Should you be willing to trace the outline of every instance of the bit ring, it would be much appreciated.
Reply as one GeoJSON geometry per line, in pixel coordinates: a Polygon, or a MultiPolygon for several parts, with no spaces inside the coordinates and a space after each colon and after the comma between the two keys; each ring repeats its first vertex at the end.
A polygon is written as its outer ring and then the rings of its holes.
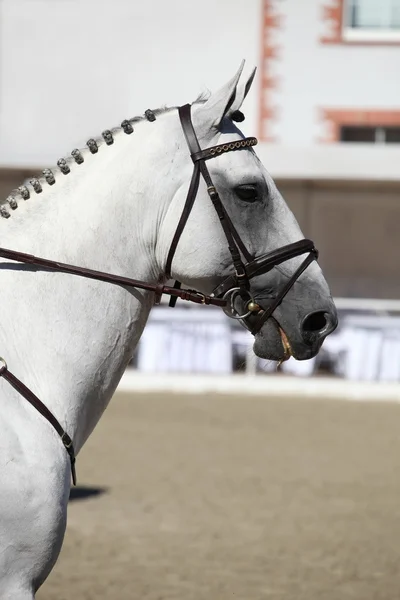
{"type": "MultiPolygon", "coordinates": [[[[223,310],[228,317],[238,320],[243,319],[249,316],[253,312],[249,310],[244,314],[242,315],[237,315],[233,314],[234,309],[233,302],[234,299],[241,289],[238,287],[229,289],[223,296],[224,301],[230,296],[230,305],[231,311],[227,312],[226,308],[223,308],[223,310]]],[[[248,303],[254,301],[250,296],[248,303]]]]}

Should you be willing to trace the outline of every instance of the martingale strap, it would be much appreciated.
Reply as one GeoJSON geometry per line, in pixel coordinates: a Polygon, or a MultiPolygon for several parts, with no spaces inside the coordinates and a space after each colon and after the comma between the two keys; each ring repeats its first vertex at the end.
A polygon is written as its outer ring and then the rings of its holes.
{"type": "Polygon", "coordinates": [[[12,373],[8,369],[6,361],[0,356],[0,377],[2,377],[18,392],[51,424],[60,437],[63,444],[68,454],[70,459],[73,484],[76,485],[75,454],[72,440],[56,418],[40,399],[28,388],[12,373]]]}

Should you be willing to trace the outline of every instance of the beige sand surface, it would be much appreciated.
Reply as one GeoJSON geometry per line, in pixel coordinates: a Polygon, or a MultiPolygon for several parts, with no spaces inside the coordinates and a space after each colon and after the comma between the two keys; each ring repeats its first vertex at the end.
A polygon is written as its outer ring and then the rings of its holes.
{"type": "Polygon", "coordinates": [[[105,489],[105,493],[70,503],[68,530],[58,564],[38,595],[39,600],[264,600],[394,600],[400,597],[400,405],[332,401],[276,400],[264,398],[232,398],[221,396],[136,396],[120,395],[115,398],[77,461],[79,485],[105,489]]]}

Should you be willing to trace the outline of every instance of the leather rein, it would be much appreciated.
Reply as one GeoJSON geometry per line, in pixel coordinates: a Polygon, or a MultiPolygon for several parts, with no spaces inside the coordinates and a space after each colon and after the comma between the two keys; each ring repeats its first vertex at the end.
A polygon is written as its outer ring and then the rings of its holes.
{"type": "MultiPolygon", "coordinates": [[[[242,320],[243,324],[255,335],[282,301],[303,271],[319,256],[312,240],[304,239],[282,247],[259,257],[253,257],[248,251],[235,228],[224,207],[207,168],[206,161],[227,152],[248,149],[257,144],[256,137],[250,137],[228,143],[221,144],[201,150],[191,119],[191,105],[187,104],[178,109],[181,124],[194,166],[191,180],[183,211],[173,238],[166,262],[165,271],[157,283],[149,283],[122,276],[51,260],[0,247],[0,257],[42,269],[75,275],[108,283],[155,292],[155,303],[159,304],[163,294],[170,295],[170,306],[174,306],[178,298],[199,304],[212,305],[223,308],[228,316],[242,320]],[[226,238],[235,273],[229,276],[208,295],[192,289],[182,289],[179,281],[172,287],[163,284],[171,275],[172,261],[182,233],[189,217],[197,195],[201,175],[204,179],[209,197],[217,213],[226,238]],[[283,262],[306,253],[309,253],[268,307],[263,308],[251,297],[250,280],[254,277],[264,274],[283,262]],[[235,314],[234,300],[239,296],[246,307],[243,315],[235,314]]],[[[9,370],[6,361],[0,356],[0,375],[30,403],[53,427],[60,437],[70,459],[73,484],[76,485],[75,454],[72,440],[45,404],[9,370]]]]}

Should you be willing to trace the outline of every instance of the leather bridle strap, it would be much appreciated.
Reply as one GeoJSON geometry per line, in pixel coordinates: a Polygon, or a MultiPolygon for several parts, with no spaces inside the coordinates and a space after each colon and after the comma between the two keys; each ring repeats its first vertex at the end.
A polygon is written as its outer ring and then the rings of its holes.
{"type": "Polygon", "coordinates": [[[176,297],[199,304],[213,305],[221,307],[225,307],[227,303],[224,299],[211,297],[193,290],[180,289],[158,284],[153,284],[140,281],[122,276],[110,274],[99,271],[37,257],[33,255],[2,248],[0,248],[0,257],[58,272],[61,272],[118,285],[148,290],[159,295],[164,294],[176,297]]]}
{"type": "Polygon", "coordinates": [[[193,173],[184,208],[172,241],[166,264],[166,274],[170,278],[172,262],[178,243],[194,203],[199,184],[199,172],[203,177],[207,187],[207,191],[220,220],[228,245],[235,271],[235,276],[243,295],[247,295],[250,283],[244,265],[241,259],[240,250],[247,260],[252,259],[241,240],[223,206],[218,193],[213,183],[207,167],[205,161],[226,152],[243,148],[247,148],[257,143],[256,138],[250,138],[226,144],[222,144],[201,150],[191,119],[191,104],[186,104],[178,109],[182,127],[194,165],[193,173]]]}
{"type": "MultiPolygon", "coordinates": [[[[243,256],[244,256],[248,264],[250,262],[255,258],[247,249],[239,235],[223,205],[221,204],[221,210],[223,211],[224,217],[226,221],[238,248],[243,256]]],[[[247,272],[247,265],[246,270],[247,272]]]]}
{"type": "MultiPolygon", "coordinates": [[[[312,241],[307,238],[302,240],[289,244],[260,257],[254,259],[250,262],[246,264],[246,271],[249,279],[267,273],[275,267],[280,264],[307,252],[312,254],[314,260],[318,257],[318,253],[312,241]]],[[[230,289],[236,286],[236,282],[235,275],[231,275],[212,291],[215,296],[222,296],[230,289]]]]}
{"type": "Polygon", "coordinates": [[[41,400],[28,388],[12,373],[9,371],[4,359],[1,359],[0,372],[0,377],[2,377],[18,392],[51,424],[60,437],[62,442],[68,453],[70,459],[73,484],[76,485],[75,454],[72,440],[63,428],[59,422],[41,400]]]}
{"type": "MultiPolygon", "coordinates": [[[[171,244],[167,258],[165,269],[165,275],[167,279],[171,278],[172,261],[182,234],[190,214],[196,198],[198,190],[200,178],[200,162],[195,162],[191,180],[184,207],[171,244]]],[[[234,238],[236,243],[244,257],[245,257],[248,262],[254,259],[247,250],[229,217],[222,205],[221,204],[222,211],[234,238]]]]}
{"type": "MultiPolygon", "coordinates": [[[[250,284],[244,265],[241,259],[239,250],[234,238],[239,239],[239,234],[233,235],[234,228],[232,222],[226,218],[227,216],[218,193],[213,183],[204,160],[218,156],[218,153],[227,152],[230,150],[239,150],[238,142],[230,144],[221,144],[205,150],[201,150],[193,125],[191,117],[191,104],[186,104],[178,109],[182,127],[191,156],[194,163],[194,174],[199,168],[207,187],[207,191],[220,220],[222,228],[228,243],[228,247],[235,270],[236,278],[243,296],[247,295],[250,284]]],[[[180,220],[172,242],[171,249],[169,253],[167,265],[169,266],[168,273],[170,270],[174,252],[191,210],[185,211],[186,218],[180,220]]],[[[191,190],[189,189],[185,206],[193,206],[194,198],[190,195],[191,190]]],[[[246,147],[246,140],[243,140],[244,146],[240,147],[246,147]]]]}
{"type": "Polygon", "coordinates": [[[165,270],[165,274],[167,279],[171,278],[171,272],[172,262],[176,249],[185,226],[195,201],[199,185],[200,177],[200,172],[199,165],[195,163],[190,184],[187,196],[183,210],[168,253],[165,270]]]}
{"type": "Polygon", "coordinates": [[[281,303],[287,294],[300,276],[306,269],[317,257],[318,253],[310,251],[309,255],[308,255],[286,283],[278,295],[268,307],[267,309],[263,310],[258,313],[256,323],[251,328],[251,333],[254,335],[259,332],[263,325],[272,315],[275,310],[281,303]]]}

